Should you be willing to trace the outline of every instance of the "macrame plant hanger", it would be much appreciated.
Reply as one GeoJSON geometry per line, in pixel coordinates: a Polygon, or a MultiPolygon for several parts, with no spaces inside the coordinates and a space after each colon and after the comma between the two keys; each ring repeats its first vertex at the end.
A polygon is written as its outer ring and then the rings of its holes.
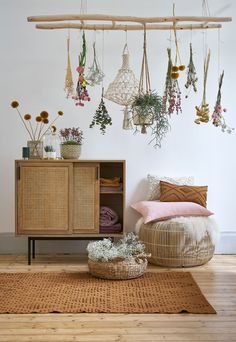
{"type": "Polygon", "coordinates": [[[73,80],[71,67],[70,54],[70,33],[68,30],[67,47],[67,65],[65,81],[65,87],[64,89],[66,93],[66,98],[72,97],[74,92],[74,85],[73,80]]]}
{"type": "Polygon", "coordinates": [[[124,109],[123,130],[133,130],[132,121],[132,116],[129,108],[133,102],[134,98],[138,93],[138,81],[137,81],[133,71],[130,69],[129,62],[129,52],[127,43],[127,39],[123,50],[122,59],[122,65],[117,74],[113,82],[110,83],[104,96],[105,98],[122,106],[125,106],[124,109]]]}
{"type": "MultiPolygon", "coordinates": [[[[144,25],[144,34],[143,51],[143,55],[141,69],[138,94],[140,95],[149,94],[151,93],[151,86],[149,70],[148,64],[147,51],[147,46],[146,29],[146,25],[144,25]]],[[[143,120],[141,118],[141,123],[139,119],[138,121],[141,126],[142,126],[141,131],[142,134],[146,134],[147,132],[146,128],[147,124],[147,122],[142,123],[143,120]]],[[[135,122],[136,117],[140,114],[136,114],[133,118],[135,122]]],[[[149,124],[151,125],[154,121],[152,119],[149,124]]]]}

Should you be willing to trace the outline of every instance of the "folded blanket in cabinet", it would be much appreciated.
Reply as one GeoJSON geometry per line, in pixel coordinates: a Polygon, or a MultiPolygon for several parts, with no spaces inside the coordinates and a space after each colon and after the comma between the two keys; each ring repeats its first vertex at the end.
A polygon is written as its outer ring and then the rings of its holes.
{"type": "Polygon", "coordinates": [[[120,177],[114,177],[112,178],[100,178],[100,185],[103,186],[110,186],[108,187],[119,186],[120,184],[120,177]]]}
{"type": "Polygon", "coordinates": [[[118,216],[116,212],[110,208],[105,206],[101,206],[100,209],[100,226],[112,226],[116,223],[118,222],[118,216]]]}
{"type": "Polygon", "coordinates": [[[103,234],[110,233],[120,233],[122,231],[122,227],[120,223],[117,223],[112,226],[100,226],[100,233],[105,233],[103,234]]]}

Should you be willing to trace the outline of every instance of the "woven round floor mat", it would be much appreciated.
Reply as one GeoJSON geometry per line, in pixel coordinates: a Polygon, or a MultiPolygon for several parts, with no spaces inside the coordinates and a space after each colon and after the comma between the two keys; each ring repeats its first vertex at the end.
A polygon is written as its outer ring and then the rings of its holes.
{"type": "Polygon", "coordinates": [[[183,312],[196,313],[215,313],[214,309],[207,301],[201,292],[198,286],[189,272],[162,272],[154,273],[148,272],[142,277],[129,280],[108,280],[95,278],[88,273],[0,273],[0,313],[80,313],[78,312],[105,313],[179,313],[183,312]]]}

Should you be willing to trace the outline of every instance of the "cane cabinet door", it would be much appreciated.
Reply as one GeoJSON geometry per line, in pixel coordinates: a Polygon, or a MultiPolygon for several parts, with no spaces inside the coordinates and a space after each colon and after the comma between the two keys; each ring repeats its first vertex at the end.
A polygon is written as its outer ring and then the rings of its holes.
{"type": "Polygon", "coordinates": [[[99,233],[99,163],[79,163],[74,163],[73,175],[73,233],[79,234],[80,233],[99,233]]]}
{"type": "Polygon", "coordinates": [[[27,162],[29,163],[17,163],[16,176],[17,198],[16,202],[17,218],[17,233],[26,235],[35,234],[70,234],[71,218],[70,200],[72,192],[70,179],[72,179],[73,169],[73,164],[67,163],[33,163],[27,162]]]}

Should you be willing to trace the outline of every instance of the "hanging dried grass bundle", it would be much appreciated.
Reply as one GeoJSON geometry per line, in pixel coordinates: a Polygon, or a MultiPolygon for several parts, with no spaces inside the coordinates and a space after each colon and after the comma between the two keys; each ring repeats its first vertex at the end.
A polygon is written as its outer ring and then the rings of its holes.
{"type": "Polygon", "coordinates": [[[74,90],[73,86],[74,86],[72,75],[71,65],[70,58],[70,39],[68,36],[67,41],[67,67],[65,81],[65,87],[64,89],[66,93],[66,97],[68,98],[73,96],[74,90]]]}

